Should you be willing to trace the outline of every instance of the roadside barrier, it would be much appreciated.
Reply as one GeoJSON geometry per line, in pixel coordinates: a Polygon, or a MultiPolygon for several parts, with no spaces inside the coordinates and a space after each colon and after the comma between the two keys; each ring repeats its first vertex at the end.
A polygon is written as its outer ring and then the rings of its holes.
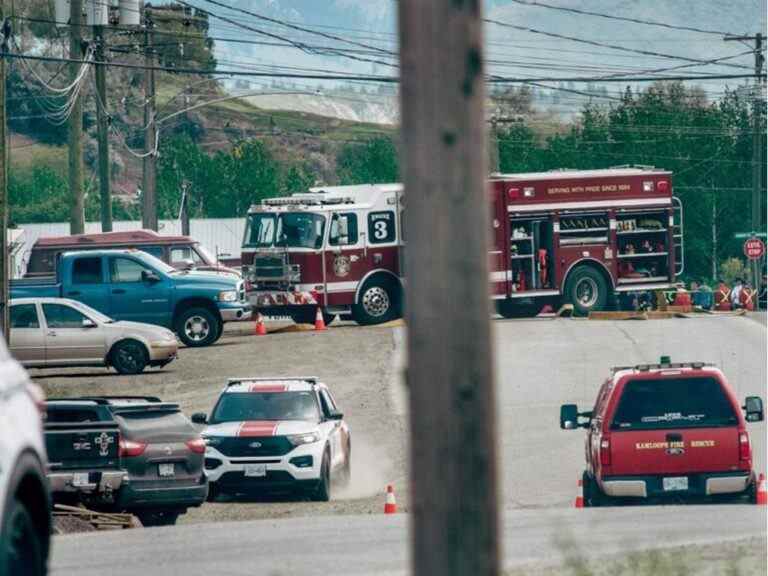
{"type": "Polygon", "coordinates": [[[255,327],[255,336],[263,336],[267,334],[267,332],[263,317],[261,313],[258,313],[256,322],[255,327]]]}
{"type": "Polygon", "coordinates": [[[756,504],[760,506],[764,506],[768,505],[768,493],[766,492],[765,477],[764,473],[760,473],[758,479],[758,483],[756,493],[756,504]]]}
{"type": "Polygon", "coordinates": [[[397,508],[393,485],[389,484],[391,485],[387,485],[386,499],[384,509],[384,514],[394,514],[397,512],[397,508]]]}
{"type": "Polygon", "coordinates": [[[574,508],[584,508],[583,487],[583,479],[578,479],[577,483],[578,491],[574,503],[574,508]]]}
{"type": "Polygon", "coordinates": [[[317,308],[315,323],[315,331],[323,331],[327,329],[324,320],[320,307],[317,308]]]}

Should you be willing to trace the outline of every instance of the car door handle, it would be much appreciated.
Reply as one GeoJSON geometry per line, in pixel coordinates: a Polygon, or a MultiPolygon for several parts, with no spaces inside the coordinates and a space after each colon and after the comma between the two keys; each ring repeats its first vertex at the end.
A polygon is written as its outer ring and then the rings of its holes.
{"type": "Polygon", "coordinates": [[[72,296],[77,296],[81,295],[81,292],[76,290],[71,291],[67,292],[67,295],[72,296]]]}
{"type": "Polygon", "coordinates": [[[57,333],[55,331],[51,330],[50,329],[47,333],[48,336],[55,337],[57,336],[57,333]]]}
{"type": "Polygon", "coordinates": [[[127,290],[123,289],[113,289],[112,292],[114,294],[125,294],[127,290]]]}

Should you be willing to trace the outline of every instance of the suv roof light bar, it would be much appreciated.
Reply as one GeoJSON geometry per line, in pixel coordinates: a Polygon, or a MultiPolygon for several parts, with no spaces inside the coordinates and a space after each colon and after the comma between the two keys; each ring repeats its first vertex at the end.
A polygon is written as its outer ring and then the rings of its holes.
{"type": "Polygon", "coordinates": [[[670,363],[646,364],[640,364],[633,366],[626,366],[614,367],[610,370],[614,373],[625,370],[635,370],[645,372],[652,370],[670,369],[687,368],[700,369],[704,367],[716,366],[712,363],[692,361],[694,362],[670,363]]]}
{"type": "Polygon", "coordinates": [[[318,377],[313,376],[309,377],[301,376],[293,377],[287,376],[285,377],[252,377],[230,378],[227,381],[227,387],[237,385],[243,382],[271,382],[294,381],[304,381],[316,386],[319,381],[318,377]]]}

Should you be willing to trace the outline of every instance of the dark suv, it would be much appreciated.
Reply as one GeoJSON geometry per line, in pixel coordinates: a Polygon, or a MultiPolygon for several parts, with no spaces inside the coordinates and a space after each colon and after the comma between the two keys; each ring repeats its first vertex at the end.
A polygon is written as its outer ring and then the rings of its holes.
{"type": "Polygon", "coordinates": [[[580,413],[575,404],[561,406],[560,426],[564,429],[586,428],[586,469],[582,478],[584,506],[597,506],[628,501],[738,498],[756,501],[756,481],[746,423],[763,421],[764,415],[762,400],[755,396],[747,397],[743,407],[738,401],[723,372],[705,363],[673,363],[665,355],[659,364],[615,368],[600,389],[593,410],[580,413]]]}
{"type": "Polygon", "coordinates": [[[187,508],[200,506],[206,500],[208,488],[207,481],[203,471],[205,444],[189,420],[175,403],[162,402],[159,398],[148,396],[102,396],[86,398],[107,408],[112,414],[120,429],[120,466],[127,471],[127,479],[116,496],[114,508],[132,513],[138,517],[145,526],[169,525],[175,523],[179,515],[185,513],[187,508]]]}

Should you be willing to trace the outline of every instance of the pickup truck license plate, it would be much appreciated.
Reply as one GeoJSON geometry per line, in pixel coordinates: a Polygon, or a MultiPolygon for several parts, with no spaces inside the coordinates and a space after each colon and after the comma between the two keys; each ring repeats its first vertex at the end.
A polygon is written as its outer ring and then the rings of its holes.
{"type": "Polygon", "coordinates": [[[668,477],[663,479],[663,491],[681,491],[688,490],[688,477],[668,477]]]}
{"type": "Polygon", "coordinates": [[[244,476],[249,477],[262,477],[266,476],[266,464],[246,464],[244,470],[244,476]]]}
{"type": "Polygon", "coordinates": [[[174,476],[175,472],[173,463],[161,463],[158,465],[159,471],[159,476],[164,477],[174,476]]]}
{"type": "Polygon", "coordinates": [[[89,478],[89,472],[77,472],[73,474],[72,485],[75,487],[82,487],[90,485],[89,478]]]}

